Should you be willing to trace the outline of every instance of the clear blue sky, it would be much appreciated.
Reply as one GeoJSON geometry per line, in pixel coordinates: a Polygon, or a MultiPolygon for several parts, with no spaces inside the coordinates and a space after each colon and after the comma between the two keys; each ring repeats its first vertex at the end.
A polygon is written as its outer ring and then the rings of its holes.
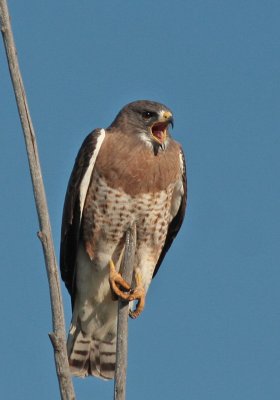
{"type": "MultiPolygon", "coordinates": [[[[127,399],[226,400],[277,400],[280,395],[280,289],[279,253],[280,143],[280,46],[279,1],[157,0],[73,1],[9,0],[10,9],[19,58],[37,136],[50,211],[56,249],[58,255],[61,215],[66,186],[76,153],[83,139],[94,127],[107,127],[121,107],[132,100],[149,99],[163,102],[173,110],[175,117],[174,137],[181,142],[187,155],[189,190],[187,217],[181,232],[150,289],[144,314],[129,325],[129,360],[127,399]]],[[[1,395],[5,400],[24,399],[58,399],[58,387],[54,369],[52,349],[47,334],[52,329],[48,288],[41,247],[36,235],[38,227],[23,140],[2,44],[0,48],[1,182],[0,212],[1,262],[1,395]]],[[[77,399],[112,399],[113,384],[95,379],[75,380],[77,399]]],[[[67,327],[71,318],[69,297],[63,286],[67,327]]]]}

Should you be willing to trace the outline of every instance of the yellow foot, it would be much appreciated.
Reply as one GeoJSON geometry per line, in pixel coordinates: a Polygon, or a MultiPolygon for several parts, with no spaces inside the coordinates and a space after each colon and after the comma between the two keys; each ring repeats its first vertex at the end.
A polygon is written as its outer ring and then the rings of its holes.
{"type": "Polygon", "coordinates": [[[113,293],[119,297],[124,300],[129,300],[130,292],[131,288],[129,284],[124,280],[120,274],[116,271],[115,266],[112,260],[110,260],[109,265],[110,272],[109,275],[109,282],[113,293]],[[121,290],[122,287],[125,290],[121,290]]]}
{"type": "Polygon", "coordinates": [[[122,300],[131,301],[137,300],[136,308],[132,311],[131,309],[129,312],[129,316],[134,319],[138,317],[144,309],[145,301],[145,290],[142,283],[142,278],[139,269],[136,270],[135,275],[135,279],[136,287],[132,290],[127,281],[122,278],[121,274],[116,271],[115,266],[112,260],[110,260],[109,265],[110,272],[109,275],[109,281],[113,294],[122,299],[122,300]]]}
{"type": "Polygon", "coordinates": [[[145,301],[145,290],[142,283],[142,279],[140,271],[137,269],[135,273],[135,277],[136,287],[131,292],[128,299],[130,301],[137,300],[137,304],[135,309],[134,311],[130,310],[129,312],[129,316],[134,319],[138,317],[143,310],[144,309],[145,301]]]}

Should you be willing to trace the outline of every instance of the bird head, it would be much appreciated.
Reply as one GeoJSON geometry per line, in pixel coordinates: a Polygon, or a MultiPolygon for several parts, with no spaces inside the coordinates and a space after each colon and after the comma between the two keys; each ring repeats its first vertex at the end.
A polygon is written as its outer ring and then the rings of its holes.
{"type": "Polygon", "coordinates": [[[168,129],[170,124],[173,128],[173,119],[172,112],[164,105],[159,103],[146,100],[131,102],[121,110],[117,116],[111,127],[117,126],[122,129],[122,130],[131,134],[137,134],[142,140],[155,149],[161,148],[163,151],[168,143],[169,135],[168,129]]]}

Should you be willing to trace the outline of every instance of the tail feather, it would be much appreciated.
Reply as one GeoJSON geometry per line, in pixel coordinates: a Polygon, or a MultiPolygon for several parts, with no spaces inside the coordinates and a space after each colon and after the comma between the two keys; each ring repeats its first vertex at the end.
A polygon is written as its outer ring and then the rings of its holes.
{"type": "Polygon", "coordinates": [[[82,331],[75,327],[75,332],[73,332],[73,326],[69,333],[67,346],[68,348],[68,355],[70,370],[71,374],[80,377],[84,377],[91,375],[105,379],[113,379],[114,375],[116,358],[116,344],[115,340],[112,342],[108,342],[95,339],[83,334],[82,331]]]}
{"type": "Polygon", "coordinates": [[[116,358],[116,342],[106,342],[92,339],[91,344],[90,361],[89,365],[91,375],[98,376],[105,379],[113,379],[114,377],[116,358]]]}

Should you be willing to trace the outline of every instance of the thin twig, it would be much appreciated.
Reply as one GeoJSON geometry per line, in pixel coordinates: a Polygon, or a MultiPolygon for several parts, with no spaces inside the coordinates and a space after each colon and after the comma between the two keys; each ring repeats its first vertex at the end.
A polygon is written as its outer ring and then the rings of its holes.
{"type": "Polygon", "coordinates": [[[9,67],[12,82],[16,99],[19,114],[24,135],[32,182],[40,229],[38,235],[41,241],[43,249],[48,280],[51,300],[53,331],[50,336],[54,351],[56,370],[59,382],[61,399],[66,400],[74,400],[75,396],[67,359],[65,335],[65,325],[57,265],[54,249],[48,210],[41,170],[34,129],[28,107],[27,100],[17,58],[17,54],[12,31],[7,3],[5,0],[0,0],[0,9],[1,29],[9,67]]]}
{"type": "MultiPolygon", "coordinates": [[[[119,300],[118,313],[117,342],[117,355],[115,373],[114,400],[125,400],[126,388],[127,355],[128,351],[128,321],[129,303],[121,300],[119,300]]],[[[131,228],[127,230],[126,237],[125,251],[121,268],[122,277],[129,283],[131,283],[132,279],[136,240],[136,229],[135,224],[131,228]]]]}

